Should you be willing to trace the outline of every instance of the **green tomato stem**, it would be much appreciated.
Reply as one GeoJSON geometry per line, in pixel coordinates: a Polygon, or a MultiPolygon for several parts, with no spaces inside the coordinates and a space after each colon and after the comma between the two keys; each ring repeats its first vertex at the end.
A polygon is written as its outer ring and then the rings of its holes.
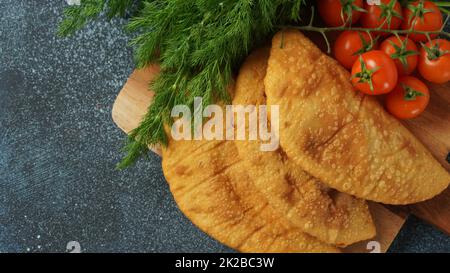
{"type": "Polygon", "coordinates": [[[450,2],[434,2],[435,5],[439,7],[450,7],[450,2]]]}
{"type": "Polygon", "coordinates": [[[327,51],[330,55],[331,49],[329,45],[328,39],[326,37],[325,33],[333,31],[342,31],[349,30],[356,31],[371,32],[369,33],[376,32],[381,32],[390,33],[397,36],[400,34],[411,34],[411,33],[428,35],[427,37],[431,34],[436,34],[445,36],[450,38],[450,33],[446,32],[442,30],[436,31],[420,31],[411,29],[405,30],[396,30],[377,28],[373,28],[351,27],[346,26],[332,27],[319,27],[311,25],[305,25],[301,26],[279,26],[282,28],[291,28],[299,30],[317,32],[321,33],[325,39],[327,44],[327,51]]]}

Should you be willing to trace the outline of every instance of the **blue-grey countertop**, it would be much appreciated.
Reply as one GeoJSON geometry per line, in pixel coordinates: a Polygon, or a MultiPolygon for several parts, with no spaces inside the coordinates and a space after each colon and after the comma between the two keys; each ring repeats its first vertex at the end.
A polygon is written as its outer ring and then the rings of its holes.
{"type": "MultiPolygon", "coordinates": [[[[121,157],[120,149],[124,140],[124,134],[114,124],[111,118],[111,110],[114,99],[133,69],[132,51],[127,46],[128,38],[122,29],[125,22],[118,19],[110,23],[103,20],[91,24],[71,38],[59,39],[55,37],[55,28],[60,20],[65,0],[0,0],[0,252],[65,252],[69,241],[78,241],[84,252],[227,252],[231,251],[196,228],[178,209],[169,191],[161,170],[159,157],[151,155],[148,161],[142,160],[133,168],[123,171],[116,171],[114,167],[121,157]]],[[[391,248],[391,252],[450,252],[450,238],[439,231],[415,218],[410,218],[391,248]]]]}

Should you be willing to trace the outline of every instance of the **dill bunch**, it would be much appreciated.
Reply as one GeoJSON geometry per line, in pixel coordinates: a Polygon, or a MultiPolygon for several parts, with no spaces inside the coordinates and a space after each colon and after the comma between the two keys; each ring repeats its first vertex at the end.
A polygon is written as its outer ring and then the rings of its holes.
{"type": "Polygon", "coordinates": [[[268,38],[273,33],[275,26],[300,19],[300,9],[306,0],[152,0],[143,0],[139,1],[127,0],[82,0],[81,6],[68,8],[65,13],[67,18],[60,25],[59,34],[64,35],[70,34],[97,16],[106,8],[109,16],[122,15],[137,2],[139,13],[129,21],[127,29],[137,35],[130,43],[135,49],[135,60],[138,67],[144,67],[152,63],[159,63],[162,71],[149,87],[155,92],[153,101],[140,125],[130,133],[124,150],[128,153],[118,165],[118,168],[122,169],[132,164],[139,158],[147,153],[149,145],[161,144],[166,145],[168,140],[164,128],[173,122],[170,116],[171,109],[176,105],[182,104],[190,106],[192,110],[194,97],[202,97],[205,106],[219,100],[230,102],[227,87],[233,80],[233,74],[250,51],[268,38]]]}

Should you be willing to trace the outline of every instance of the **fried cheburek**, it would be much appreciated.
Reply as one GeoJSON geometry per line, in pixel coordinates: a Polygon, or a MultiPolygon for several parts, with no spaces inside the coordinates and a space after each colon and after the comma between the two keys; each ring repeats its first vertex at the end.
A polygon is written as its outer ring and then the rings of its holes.
{"type": "MultiPolygon", "coordinates": [[[[299,227],[305,232],[327,243],[344,246],[375,236],[375,228],[366,202],[343,193],[337,192],[326,187],[316,179],[304,171],[290,159],[286,158],[282,148],[272,152],[259,150],[261,141],[235,141],[241,158],[247,174],[251,177],[256,191],[260,192],[271,206],[293,224],[299,227]]],[[[253,105],[257,106],[254,110],[258,112],[258,105],[265,105],[264,82],[269,54],[269,48],[264,48],[251,54],[241,68],[236,84],[233,105],[253,105]]],[[[249,134],[249,120],[250,114],[247,115],[245,124],[241,122],[240,126],[245,126],[246,134],[249,134]]]]}
{"type": "Polygon", "coordinates": [[[192,222],[209,235],[226,245],[242,252],[340,252],[337,248],[321,242],[292,225],[282,216],[276,213],[270,206],[265,198],[254,189],[252,179],[243,167],[235,145],[232,141],[176,141],[170,140],[167,148],[163,149],[163,157],[162,164],[164,173],[176,202],[181,210],[192,222]]]}
{"type": "Polygon", "coordinates": [[[264,196],[255,189],[253,179],[245,168],[238,153],[235,142],[214,140],[191,141],[187,140],[176,141],[169,139],[168,147],[162,150],[162,163],[163,171],[175,200],[183,213],[196,225],[205,232],[224,244],[243,252],[340,252],[337,248],[321,241],[305,233],[299,228],[294,226],[282,215],[277,213],[269,204],[264,196]]]}
{"type": "Polygon", "coordinates": [[[268,104],[279,105],[280,115],[280,144],[289,159],[294,161],[306,171],[331,187],[358,197],[388,204],[407,204],[426,200],[440,193],[449,185],[450,175],[433,157],[427,150],[401,123],[384,111],[382,107],[373,97],[364,95],[354,90],[349,80],[350,74],[334,60],[324,54],[307,38],[296,30],[287,30],[277,34],[273,39],[265,83],[268,104]]]}

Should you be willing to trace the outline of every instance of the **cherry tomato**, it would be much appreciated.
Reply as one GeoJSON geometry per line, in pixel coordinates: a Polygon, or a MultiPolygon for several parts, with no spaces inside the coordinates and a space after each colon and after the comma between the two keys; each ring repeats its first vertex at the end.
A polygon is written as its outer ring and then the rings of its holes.
{"type": "Polygon", "coordinates": [[[347,15],[351,12],[351,25],[357,22],[361,15],[361,11],[363,6],[363,0],[318,0],[318,10],[321,17],[325,23],[329,26],[335,27],[344,25],[349,20],[347,15]],[[341,19],[343,15],[344,20],[341,19]]]}
{"type": "Polygon", "coordinates": [[[398,71],[399,75],[409,75],[414,71],[417,66],[419,52],[417,47],[414,42],[410,39],[406,37],[402,36],[392,36],[381,43],[380,50],[384,52],[391,57],[394,61],[398,71]]]}
{"type": "MultiPolygon", "coordinates": [[[[404,19],[402,25],[402,29],[407,30],[412,29],[418,31],[439,31],[443,24],[443,18],[441,13],[439,9],[434,2],[426,1],[418,1],[410,4],[407,7],[403,9],[403,13],[404,19]]],[[[427,38],[424,34],[412,33],[409,36],[412,40],[417,41],[427,41],[427,38]]],[[[438,34],[431,34],[430,37],[435,38],[438,34]]]]}
{"type": "MultiPolygon", "coordinates": [[[[402,22],[402,9],[400,5],[397,0],[381,0],[379,5],[369,5],[366,1],[364,5],[364,9],[368,11],[361,14],[361,25],[366,28],[376,28],[380,27],[383,29],[398,29],[402,22]]],[[[388,33],[382,32],[375,33],[383,36],[388,35],[388,33]]]]}
{"type": "Polygon", "coordinates": [[[423,78],[431,82],[436,83],[447,83],[450,79],[450,41],[443,39],[436,39],[425,44],[426,48],[422,47],[419,58],[418,69],[423,78]]]}
{"type": "Polygon", "coordinates": [[[358,58],[359,55],[366,52],[377,48],[377,44],[375,43],[372,44],[373,39],[370,38],[369,34],[365,32],[349,31],[345,31],[340,34],[336,40],[333,48],[333,52],[334,56],[339,62],[343,66],[348,69],[351,69],[354,63],[358,58]]]}
{"type": "Polygon", "coordinates": [[[361,55],[357,61],[354,64],[352,68],[352,83],[357,89],[366,94],[375,95],[388,93],[394,89],[397,83],[398,77],[397,69],[393,60],[383,52],[379,50],[372,50],[361,55]]]}
{"type": "Polygon", "coordinates": [[[389,112],[396,117],[400,119],[407,119],[414,118],[424,111],[427,106],[429,102],[429,91],[427,87],[423,82],[418,79],[414,77],[409,76],[405,76],[400,78],[397,86],[392,92],[387,95],[386,100],[386,107],[389,112]]]}

